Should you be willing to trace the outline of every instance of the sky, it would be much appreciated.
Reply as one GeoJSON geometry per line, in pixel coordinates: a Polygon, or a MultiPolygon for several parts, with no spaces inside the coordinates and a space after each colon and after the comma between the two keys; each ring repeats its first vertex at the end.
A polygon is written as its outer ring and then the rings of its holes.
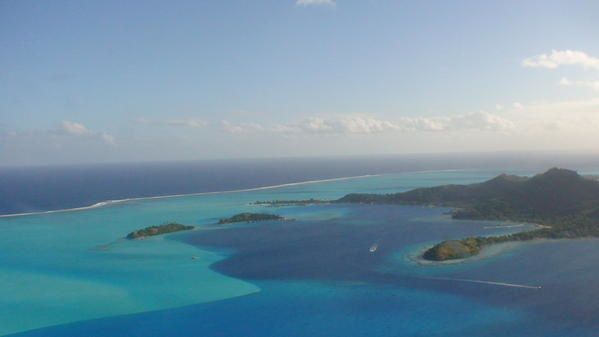
{"type": "Polygon", "coordinates": [[[313,0],[217,1],[50,1],[4,0],[0,2],[0,166],[139,161],[425,153],[517,151],[599,151],[599,1],[508,0],[494,1],[313,0]]]}

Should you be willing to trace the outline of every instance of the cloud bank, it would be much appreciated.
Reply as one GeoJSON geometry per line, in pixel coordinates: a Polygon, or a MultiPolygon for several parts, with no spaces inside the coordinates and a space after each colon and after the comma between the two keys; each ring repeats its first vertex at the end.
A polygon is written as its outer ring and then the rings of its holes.
{"type": "Polygon", "coordinates": [[[586,69],[590,69],[599,70],[599,58],[593,57],[582,51],[564,50],[554,50],[548,54],[546,53],[527,58],[522,61],[522,66],[527,67],[538,68],[555,69],[559,67],[568,65],[573,66],[580,66],[586,69]]]}
{"type": "Polygon", "coordinates": [[[82,124],[77,122],[69,121],[62,121],[59,127],[55,130],[49,130],[50,133],[53,132],[63,133],[67,135],[78,137],[85,137],[93,139],[98,139],[107,144],[112,145],[116,145],[115,137],[109,134],[102,132],[96,132],[92,131],[82,124]]]}
{"type": "Polygon", "coordinates": [[[13,163],[55,163],[74,162],[115,161],[213,158],[218,155],[222,157],[311,155],[419,152],[470,151],[533,150],[596,149],[596,136],[599,129],[599,98],[580,100],[512,103],[498,102],[489,107],[494,113],[484,111],[453,115],[384,117],[370,114],[347,114],[316,116],[283,123],[273,121],[245,122],[223,120],[219,123],[212,122],[200,128],[195,127],[196,123],[178,122],[188,119],[182,118],[165,119],[150,128],[132,126],[118,134],[118,147],[112,135],[94,130],[79,122],[65,120],[49,130],[0,131],[0,159],[13,163]],[[501,111],[497,113],[496,105],[501,105],[501,111]]]}
{"type": "Polygon", "coordinates": [[[351,134],[362,135],[385,133],[418,132],[435,132],[468,130],[477,131],[508,131],[514,128],[514,123],[498,115],[485,112],[477,112],[468,114],[438,117],[404,117],[394,120],[387,120],[368,115],[350,115],[327,118],[317,117],[312,117],[293,123],[266,126],[257,123],[233,124],[228,121],[222,121],[222,128],[227,132],[236,134],[254,132],[265,132],[285,134],[308,135],[320,134],[335,135],[351,134]]]}

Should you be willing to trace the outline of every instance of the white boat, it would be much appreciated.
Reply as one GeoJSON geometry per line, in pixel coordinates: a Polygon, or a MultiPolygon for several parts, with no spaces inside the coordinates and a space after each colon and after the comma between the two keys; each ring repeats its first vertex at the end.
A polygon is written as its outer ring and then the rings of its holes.
{"type": "Polygon", "coordinates": [[[378,243],[376,243],[372,245],[369,250],[371,252],[369,253],[374,253],[378,248],[378,243]]]}

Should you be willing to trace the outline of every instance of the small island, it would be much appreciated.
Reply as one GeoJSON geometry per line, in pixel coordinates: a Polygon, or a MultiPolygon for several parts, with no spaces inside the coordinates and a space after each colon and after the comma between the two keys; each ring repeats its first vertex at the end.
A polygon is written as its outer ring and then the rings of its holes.
{"type": "Polygon", "coordinates": [[[285,218],[281,216],[273,214],[263,213],[252,213],[246,212],[244,213],[240,213],[227,218],[223,218],[218,221],[218,224],[227,224],[245,222],[269,221],[285,220],[285,218]]]}
{"type": "Polygon", "coordinates": [[[193,226],[179,224],[177,223],[169,223],[161,225],[155,226],[150,226],[130,233],[125,237],[130,240],[137,239],[142,239],[147,237],[165,234],[181,231],[190,230],[194,228],[193,226]]]}
{"type": "Polygon", "coordinates": [[[305,206],[317,204],[326,204],[330,203],[330,201],[314,199],[310,198],[311,199],[299,200],[281,200],[261,201],[257,201],[252,204],[273,207],[296,206],[305,206]]]}
{"type": "Polygon", "coordinates": [[[484,246],[499,243],[515,241],[527,241],[535,239],[566,239],[588,237],[599,237],[599,182],[595,179],[584,177],[572,170],[553,168],[544,173],[529,177],[523,177],[503,174],[485,182],[468,185],[447,185],[428,188],[421,188],[401,193],[385,194],[349,194],[334,202],[347,203],[417,205],[448,207],[454,208],[452,217],[456,219],[526,222],[539,224],[535,230],[499,236],[483,237],[470,237],[459,240],[444,241],[427,250],[422,256],[427,260],[440,261],[461,259],[478,254],[484,246]]]}
{"type": "Polygon", "coordinates": [[[481,249],[481,243],[475,238],[467,238],[469,239],[457,240],[452,240],[444,241],[436,245],[429,249],[423,254],[423,258],[434,261],[440,261],[462,259],[478,254],[481,249]]]}

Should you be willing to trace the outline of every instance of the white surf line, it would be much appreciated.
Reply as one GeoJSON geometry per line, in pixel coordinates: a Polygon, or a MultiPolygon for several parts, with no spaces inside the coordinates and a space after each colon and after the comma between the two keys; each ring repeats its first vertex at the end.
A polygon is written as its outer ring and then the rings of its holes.
{"type": "Polygon", "coordinates": [[[317,180],[312,180],[259,187],[234,190],[203,192],[157,196],[128,198],[124,199],[108,200],[96,203],[92,205],[66,209],[20,213],[8,214],[0,215],[0,218],[17,217],[22,216],[47,214],[85,210],[102,207],[124,202],[144,200],[174,198],[188,196],[208,195],[217,194],[234,193],[247,192],[280,188],[299,185],[321,183],[356,179],[396,174],[402,175],[423,173],[444,172],[477,171],[477,168],[466,168],[462,169],[452,169],[430,170],[421,170],[401,172],[395,172],[342,177],[317,180]]]}
{"type": "Polygon", "coordinates": [[[367,174],[369,175],[352,176],[326,179],[316,180],[312,180],[259,187],[243,189],[219,191],[203,192],[159,196],[141,197],[130,198],[104,201],[96,203],[92,205],[66,209],[32,212],[0,215],[0,218],[16,217],[23,216],[48,214],[86,210],[113,205],[115,204],[133,201],[148,200],[163,199],[190,196],[211,195],[215,194],[238,193],[273,189],[319,183],[341,181],[380,176],[383,174],[367,174]]]}
{"type": "Polygon", "coordinates": [[[16,217],[32,215],[36,215],[56,213],[64,212],[79,211],[91,209],[110,205],[114,203],[123,202],[128,200],[124,199],[122,200],[112,200],[100,202],[96,203],[92,205],[66,209],[53,210],[45,211],[30,212],[26,213],[20,213],[0,215],[0,218],[16,217]]]}
{"type": "Polygon", "coordinates": [[[432,277],[427,277],[427,279],[447,281],[453,281],[473,283],[490,285],[499,286],[510,287],[530,289],[540,289],[543,287],[538,286],[519,284],[500,282],[470,279],[454,278],[432,277]]]}

